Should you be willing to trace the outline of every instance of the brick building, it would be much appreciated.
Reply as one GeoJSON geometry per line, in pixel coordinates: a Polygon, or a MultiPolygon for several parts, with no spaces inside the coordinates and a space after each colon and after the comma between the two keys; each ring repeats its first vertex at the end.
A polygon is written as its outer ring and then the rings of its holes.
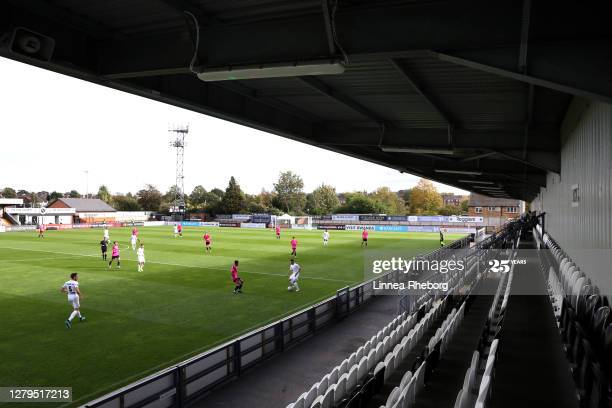
{"type": "Polygon", "coordinates": [[[510,219],[518,218],[524,212],[525,208],[524,202],[516,199],[496,198],[478,194],[472,193],[469,198],[468,209],[469,216],[479,216],[483,217],[484,223],[488,233],[493,232],[506,223],[510,219]]]}
{"type": "Polygon", "coordinates": [[[100,199],[78,198],[60,198],[49,204],[48,208],[74,208],[75,210],[74,223],[80,223],[87,222],[92,223],[114,221],[116,217],[116,210],[112,207],[100,199]]]}

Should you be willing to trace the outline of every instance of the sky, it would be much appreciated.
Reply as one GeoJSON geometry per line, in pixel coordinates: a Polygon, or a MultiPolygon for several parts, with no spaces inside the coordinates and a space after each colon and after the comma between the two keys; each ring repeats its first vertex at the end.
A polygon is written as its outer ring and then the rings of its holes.
{"type": "MultiPolygon", "coordinates": [[[[225,189],[230,176],[234,175],[244,192],[255,194],[264,189],[270,191],[280,172],[290,170],[302,176],[305,191],[311,191],[323,183],[334,186],[338,192],[372,190],[385,185],[394,190],[411,188],[419,181],[418,177],[395,170],[215,118],[84,81],[0,57],[0,137],[3,143],[0,152],[0,188],[7,186],[17,189],[66,192],[75,189],[82,193],[95,193],[101,184],[107,185],[113,194],[139,191],[146,184],[152,184],[164,192],[175,183],[175,151],[169,145],[172,138],[168,131],[169,127],[188,124],[190,130],[186,140],[184,167],[186,194],[197,185],[202,185],[208,190],[217,187],[225,189]]],[[[468,194],[462,190],[436,183],[439,191],[468,194]]]]}

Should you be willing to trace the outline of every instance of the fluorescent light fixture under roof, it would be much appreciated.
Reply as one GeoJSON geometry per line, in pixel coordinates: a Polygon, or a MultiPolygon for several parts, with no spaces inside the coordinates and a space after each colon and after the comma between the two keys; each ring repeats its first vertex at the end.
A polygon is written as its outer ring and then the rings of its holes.
{"type": "Polygon", "coordinates": [[[455,170],[435,169],[434,171],[438,173],[458,174],[467,175],[482,175],[482,172],[478,171],[457,170],[456,170],[455,170]]]}
{"type": "Polygon", "coordinates": [[[294,77],[314,75],[322,75],[341,74],[345,72],[345,67],[344,63],[338,60],[315,60],[290,63],[265,64],[253,65],[236,66],[220,68],[205,69],[201,72],[197,74],[198,78],[205,82],[235,80],[288,77],[294,77]]]}
{"type": "Polygon", "coordinates": [[[495,186],[484,186],[474,185],[474,187],[483,190],[503,190],[503,187],[495,186]]]}
{"type": "Polygon", "coordinates": [[[436,148],[427,148],[411,147],[389,146],[380,146],[381,150],[385,152],[411,153],[424,154],[438,154],[451,155],[454,153],[452,149],[436,148]]]}
{"type": "Polygon", "coordinates": [[[463,179],[459,179],[458,182],[464,183],[483,184],[490,185],[494,185],[495,183],[496,182],[487,181],[473,180],[463,179]]]}

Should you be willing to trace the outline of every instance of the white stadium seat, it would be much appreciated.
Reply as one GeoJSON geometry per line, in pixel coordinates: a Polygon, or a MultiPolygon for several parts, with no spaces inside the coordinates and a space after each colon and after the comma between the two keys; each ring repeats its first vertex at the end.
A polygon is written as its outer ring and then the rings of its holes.
{"type": "Polygon", "coordinates": [[[304,407],[305,406],[306,408],[310,407],[318,396],[318,389],[319,383],[315,383],[311,388],[306,394],[304,407]]]}
{"type": "Polygon", "coordinates": [[[349,360],[348,359],[344,359],[346,360],[343,360],[339,367],[338,375],[341,376],[346,373],[347,373],[350,366],[349,364],[349,360]]]}
{"type": "Polygon", "coordinates": [[[313,402],[310,407],[311,408],[321,408],[322,406],[323,401],[324,397],[322,396],[318,396],[313,402]]]}
{"type": "Polygon", "coordinates": [[[339,369],[340,371],[340,367],[338,366],[331,371],[329,378],[329,386],[331,386],[333,384],[337,383],[338,380],[340,376],[339,369]]]}
{"type": "Polygon", "coordinates": [[[346,397],[347,391],[347,387],[346,389],[347,384],[348,374],[344,373],[339,379],[335,386],[334,393],[334,404],[337,405],[346,397]]]}
{"type": "Polygon", "coordinates": [[[321,404],[321,408],[332,408],[334,404],[334,395],[336,384],[332,384],[328,389],[323,397],[322,403],[321,404]]]}
{"type": "Polygon", "coordinates": [[[359,382],[363,381],[366,377],[368,373],[368,357],[363,356],[365,357],[362,357],[358,365],[357,381],[359,382]]]}
{"type": "Polygon", "coordinates": [[[349,393],[353,391],[356,387],[358,383],[358,372],[359,366],[357,365],[353,365],[351,369],[349,370],[347,378],[346,388],[346,392],[349,393]]]}
{"type": "Polygon", "coordinates": [[[411,371],[407,371],[402,378],[401,382],[400,383],[400,389],[405,389],[408,385],[412,379],[412,373],[411,371]]]}
{"type": "Polygon", "coordinates": [[[371,349],[367,357],[367,370],[368,372],[374,369],[375,366],[377,362],[375,358],[376,356],[376,351],[371,349]]]}
{"type": "Polygon", "coordinates": [[[384,378],[385,382],[386,382],[391,374],[394,370],[395,366],[395,356],[391,351],[385,358],[384,362],[385,366],[385,373],[384,378]]]}
{"type": "Polygon", "coordinates": [[[329,379],[330,375],[328,374],[326,374],[318,384],[317,391],[318,389],[318,395],[323,396],[327,390],[327,389],[329,386],[329,379]]]}
{"type": "Polygon", "coordinates": [[[391,392],[388,397],[385,406],[385,408],[393,408],[396,402],[398,401],[400,393],[400,389],[399,387],[395,387],[391,392]]]}

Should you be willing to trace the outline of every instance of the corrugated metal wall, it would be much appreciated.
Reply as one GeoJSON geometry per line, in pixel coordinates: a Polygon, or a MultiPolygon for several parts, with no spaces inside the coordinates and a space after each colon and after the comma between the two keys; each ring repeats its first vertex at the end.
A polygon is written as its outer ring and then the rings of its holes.
{"type": "MultiPolygon", "coordinates": [[[[612,249],[612,105],[587,101],[575,98],[572,102],[562,127],[561,175],[549,173],[547,179],[547,188],[542,188],[538,197],[532,203],[532,209],[546,212],[546,228],[551,235],[579,265],[589,263],[579,258],[585,257],[584,249],[612,249]],[[578,185],[579,204],[572,207],[572,188],[578,185]]],[[[582,268],[597,285],[604,284],[603,274],[610,276],[612,272],[612,264],[608,270],[589,271],[582,268]]]]}

